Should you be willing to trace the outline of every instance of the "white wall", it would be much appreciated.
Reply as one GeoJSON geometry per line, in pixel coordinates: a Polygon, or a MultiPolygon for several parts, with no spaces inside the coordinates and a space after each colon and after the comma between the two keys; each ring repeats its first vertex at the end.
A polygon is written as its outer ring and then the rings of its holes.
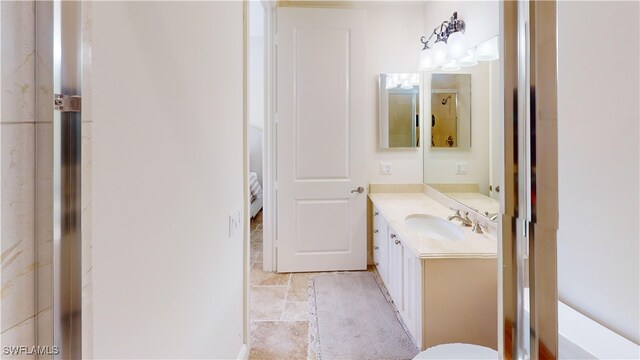
{"type": "Polygon", "coordinates": [[[389,183],[393,184],[412,183],[422,183],[422,153],[421,148],[409,150],[379,150],[378,85],[378,77],[380,73],[418,73],[419,55],[421,48],[419,40],[423,33],[423,2],[394,2],[392,3],[372,3],[366,5],[367,17],[367,36],[369,40],[367,46],[367,87],[368,111],[365,115],[368,124],[361,134],[366,137],[367,155],[367,179],[369,183],[389,183]],[[380,175],[380,162],[392,163],[392,175],[380,175]]]}
{"type": "Polygon", "coordinates": [[[93,7],[93,192],[94,330],[94,354],[96,358],[236,358],[243,344],[243,227],[230,239],[228,232],[228,214],[243,204],[243,4],[239,2],[95,2],[93,7]]]}
{"type": "MultiPolygon", "coordinates": [[[[489,183],[489,150],[490,130],[489,111],[491,98],[490,93],[490,75],[489,70],[490,64],[486,62],[480,62],[477,66],[464,69],[455,73],[466,73],[471,74],[471,149],[446,149],[430,147],[430,129],[425,129],[424,136],[428,142],[424,150],[424,181],[428,184],[438,184],[475,183],[479,184],[481,192],[487,194],[489,183]],[[467,175],[456,175],[458,162],[467,164],[467,175]]],[[[425,72],[425,89],[431,89],[431,79],[429,74],[425,72]]],[[[431,114],[431,101],[424,101],[424,109],[426,114],[431,114]]],[[[430,94],[425,94],[427,100],[430,94]]],[[[430,122],[426,125],[430,126],[430,122]]]]}
{"type": "Polygon", "coordinates": [[[639,255],[640,251],[639,170],[639,62],[639,2],[610,2],[558,2],[558,94],[559,192],[558,283],[560,299],[581,312],[635,342],[640,344],[640,274],[639,255]],[[623,31],[613,36],[594,24],[612,24],[624,19],[623,31]]]}
{"type": "Polygon", "coordinates": [[[250,125],[263,130],[264,124],[264,85],[265,67],[264,48],[265,44],[264,29],[264,8],[260,1],[251,1],[249,4],[249,10],[251,14],[250,19],[249,31],[250,35],[249,43],[250,47],[249,68],[250,83],[249,92],[249,121],[250,125]]]}

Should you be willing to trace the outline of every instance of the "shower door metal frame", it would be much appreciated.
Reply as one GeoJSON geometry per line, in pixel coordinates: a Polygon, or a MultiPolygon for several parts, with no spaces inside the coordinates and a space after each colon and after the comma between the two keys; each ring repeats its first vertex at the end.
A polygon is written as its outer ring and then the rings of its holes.
{"type": "Polygon", "coordinates": [[[39,177],[49,179],[42,184],[47,188],[37,192],[44,195],[37,198],[38,207],[43,210],[37,223],[40,231],[46,234],[38,251],[38,260],[44,270],[39,273],[37,280],[38,301],[42,307],[51,306],[51,311],[38,312],[37,344],[51,349],[46,358],[61,359],[82,359],[82,348],[81,241],[81,75],[81,46],[82,32],[81,1],[57,1],[36,3],[37,58],[45,65],[35,73],[38,89],[45,89],[38,93],[36,101],[40,104],[38,117],[40,121],[51,124],[52,130],[42,130],[36,144],[41,155],[36,160],[39,177]]]}
{"type": "Polygon", "coordinates": [[[506,1],[501,4],[503,41],[502,54],[504,65],[504,175],[505,205],[502,219],[501,256],[502,330],[501,353],[504,359],[556,359],[558,355],[556,234],[558,226],[557,105],[557,5],[555,1],[525,1],[506,1]]]}

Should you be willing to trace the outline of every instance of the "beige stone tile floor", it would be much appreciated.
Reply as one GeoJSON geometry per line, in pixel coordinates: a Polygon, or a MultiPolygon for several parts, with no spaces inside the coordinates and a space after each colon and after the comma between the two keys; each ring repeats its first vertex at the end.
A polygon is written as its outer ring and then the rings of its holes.
{"type": "Polygon", "coordinates": [[[292,273],[282,274],[263,271],[262,250],[262,211],[251,222],[251,257],[250,288],[251,346],[250,359],[308,359],[309,335],[308,330],[309,322],[308,284],[309,277],[315,273],[292,273]]]}
{"type": "MultiPolygon", "coordinates": [[[[251,260],[250,283],[251,348],[249,359],[263,360],[270,359],[286,360],[291,359],[306,359],[315,360],[315,353],[309,349],[310,338],[308,330],[310,309],[308,290],[309,277],[322,272],[310,273],[276,273],[263,271],[262,247],[263,241],[262,210],[251,220],[250,255],[251,260]]],[[[374,271],[371,266],[367,271],[374,271]]]]}

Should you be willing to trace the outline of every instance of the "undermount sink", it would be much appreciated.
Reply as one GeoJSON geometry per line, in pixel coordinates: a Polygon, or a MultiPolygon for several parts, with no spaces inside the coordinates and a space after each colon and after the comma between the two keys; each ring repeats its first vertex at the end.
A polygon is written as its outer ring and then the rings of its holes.
{"type": "Polygon", "coordinates": [[[458,241],[463,239],[465,234],[463,229],[442,218],[425,214],[414,214],[406,217],[405,221],[410,228],[414,230],[420,235],[427,236],[438,240],[451,241],[458,241]]]}

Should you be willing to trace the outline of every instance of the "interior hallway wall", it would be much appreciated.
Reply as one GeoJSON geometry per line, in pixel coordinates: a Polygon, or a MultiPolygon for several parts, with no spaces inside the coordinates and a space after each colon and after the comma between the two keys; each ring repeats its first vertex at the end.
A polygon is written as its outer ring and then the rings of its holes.
{"type": "Polygon", "coordinates": [[[640,196],[639,144],[640,98],[639,44],[640,40],[639,16],[640,6],[638,2],[562,2],[558,3],[558,126],[559,208],[558,257],[558,291],[561,300],[582,313],[640,345],[640,196]],[[625,18],[624,36],[612,36],[593,24],[614,23],[625,18]],[[598,44],[594,54],[587,55],[586,49],[593,48],[593,44],[598,44]]]}
{"type": "Polygon", "coordinates": [[[95,358],[235,358],[243,352],[243,224],[233,236],[229,236],[229,215],[242,207],[244,202],[243,151],[243,60],[243,2],[94,2],[92,14],[92,107],[93,315],[93,348],[95,358]]]}

